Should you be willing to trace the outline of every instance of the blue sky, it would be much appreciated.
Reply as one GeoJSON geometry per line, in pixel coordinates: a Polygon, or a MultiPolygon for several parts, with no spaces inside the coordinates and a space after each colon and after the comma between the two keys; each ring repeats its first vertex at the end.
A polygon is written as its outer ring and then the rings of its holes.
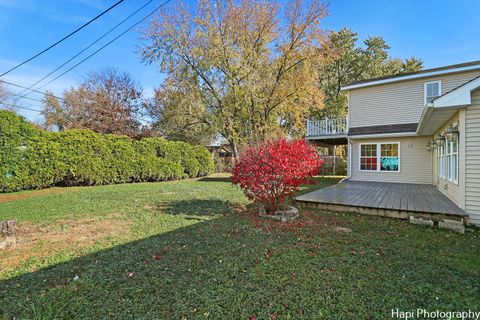
{"type": "MultiPolygon", "coordinates": [[[[480,1],[470,0],[331,0],[329,5],[330,15],[323,22],[323,28],[337,30],[345,26],[358,32],[361,40],[371,35],[383,36],[392,48],[390,52],[391,56],[404,58],[414,56],[422,59],[426,68],[451,64],[480,59],[480,20],[477,15],[480,10],[480,1]]],[[[115,0],[0,0],[0,72],[5,70],[49,45],[90,19],[115,2],[115,0]]],[[[81,81],[89,70],[110,66],[129,72],[143,87],[147,95],[152,93],[153,89],[161,83],[164,77],[158,71],[157,66],[146,66],[142,64],[136,51],[140,44],[137,32],[132,31],[102,51],[87,62],[47,87],[57,94],[81,81]]],[[[27,86],[63,62],[146,2],[147,0],[127,0],[76,35],[42,56],[8,75],[3,79],[27,86]]],[[[116,35],[158,5],[160,1],[156,0],[149,7],[120,27],[110,38],[116,35]]],[[[39,117],[34,113],[22,110],[22,114],[33,120],[39,117]]],[[[32,106],[38,108],[38,103],[32,102],[32,106]]],[[[31,95],[40,99],[41,95],[31,95]]]]}

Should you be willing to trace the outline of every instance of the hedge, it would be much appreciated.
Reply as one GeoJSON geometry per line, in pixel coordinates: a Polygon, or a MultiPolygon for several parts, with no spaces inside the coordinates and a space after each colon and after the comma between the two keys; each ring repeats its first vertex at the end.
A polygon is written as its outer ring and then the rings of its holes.
{"type": "Polygon", "coordinates": [[[0,191],[4,192],[60,186],[98,185],[137,182],[161,181],[203,176],[213,173],[213,160],[208,150],[202,146],[193,146],[184,142],[174,142],[159,138],[147,138],[140,140],[134,140],[126,136],[106,135],[97,134],[89,130],[69,130],[62,132],[47,132],[37,128],[21,117],[11,112],[2,110],[0,114],[0,191]]]}

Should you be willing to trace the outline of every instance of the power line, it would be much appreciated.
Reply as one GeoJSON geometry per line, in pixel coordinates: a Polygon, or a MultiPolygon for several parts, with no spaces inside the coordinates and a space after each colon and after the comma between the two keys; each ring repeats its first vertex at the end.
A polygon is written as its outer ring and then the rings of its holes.
{"type": "Polygon", "coordinates": [[[1,74],[0,73],[0,77],[2,77],[14,70],[27,63],[41,55],[59,44],[70,37],[84,28],[105,14],[111,10],[124,1],[125,0],[119,0],[114,4],[101,13],[78,28],[62,38],[53,44],[41,51],[24,61],[8,70],[1,74]]]}
{"type": "MultiPolygon", "coordinates": [[[[50,93],[43,92],[35,89],[29,89],[30,90],[34,91],[34,92],[42,94],[45,96],[51,96],[61,100],[63,100],[63,98],[57,96],[50,93]]],[[[27,87],[3,80],[0,80],[1,83],[5,83],[5,84],[20,88],[25,89],[27,89],[27,87]]]]}
{"type": "Polygon", "coordinates": [[[140,24],[141,23],[170,2],[173,0],[166,0],[166,1],[152,11],[146,16],[125,30],[117,36],[95,51],[82,60],[53,79],[42,85],[42,86],[38,87],[38,89],[42,88],[53,82],[78,66],[89,59],[96,54],[115,41],[140,24]]]}
{"type": "Polygon", "coordinates": [[[26,107],[13,105],[8,103],[2,102],[0,102],[0,104],[1,104],[8,108],[14,108],[22,109],[35,112],[40,113],[43,111],[35,109],[34,109],[26,107]]]}
{"type": "MultiPolygon", "coordinates": [[[[149,0],[142,6],[132,13],[109,30],[86,47],[73,56],[53,70],[34,83],[27,87],[30,89],[38,84],[53,74],[60,69],[79,56],[84,52],[90,48],[101,40],[129,19],[155,0],[149,0]]],[[[29,95],[32,91],[22,96],[24,97],[29,95]]],[[[22,95],[27,89],[21,92],[22,95]]]]}
{"type": "Polygon", "coordinates": [[[20,92],[20,94],[16,93],[9,92],[9,93],[7,94],[12,95],[19,97],[14,99],[15,102],[21,99],[25,99],[29,100],[43,103],[43,101],[41,100],[29,97],[25,96],[27,95],[22,96],[20,92]]]}

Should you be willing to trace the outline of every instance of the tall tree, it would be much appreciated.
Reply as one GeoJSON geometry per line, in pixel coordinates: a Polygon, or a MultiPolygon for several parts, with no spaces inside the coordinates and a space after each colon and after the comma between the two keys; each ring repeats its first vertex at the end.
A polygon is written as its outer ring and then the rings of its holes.
{"type": "Polygon", "coordinates": [[[202,102],[198,85],[198,81],[186,76],[185,79],[172,76],[166,79],[162,85],[156,89],[154,99],[147,106],[147,111],[149,116],[153,121],[153,129],[157,130],[159,134],[169,140],[183,141],[195,144],[205,145],[211,142],[214,138],[216,132],[210,120],[205,106],[202,102]]]}
{"type": "MultiPolygon", "coordinates": [[[[199,0],[197,6],[191,7],[181,1],[172,11],[163,11],[153,19],[142,35],[145,45],[141,52],[143,60],[149,63],[159,63],[161,70],[168,73],[170,79],[181,79],[195,90],[199,104],[185,103],[184,97],[180,109],[197,108],[187,116],[196,119],[199,126],[207,123],[228,140],[236,157],[239,145],[256,143],[274,136],[293,135],[302,132],[307,118],[312,109],[320,109],[322,105],[322,91],[317,84],[318,76],[316,67],[319,57],[316,49],[324,37],[318,23],[326,14],[326,6],[318,0],[288,0],[283,11],[277,1],[249,0],[199,0]]],[[[161,93],[166,93],[165,88],[160,88],[161,93]]]]}
{"type": "Polygon", "coordinates": [[[134,137],[138,135],[140,130],[139,113],[143,105],[142,90],[129,74],[115,69],[106,69],[90,72],[85,81],[80,84],[78,88],[72,88],[64,92],[62,101],[49,94],[44,100],[44,113],[46,126],[55,127],[59,130],[78,128],[87,128],[99,133],[110,133],[134,137]]]}
{"type": "Polygon", "coordinates": [[[390,47],[382,37],[370,37],[365,40],[362,45],[358,45],[358,34],[349,29],[344,28],[339,31],[330,33],[327,40],[322,45],[320,49],[320,53],[325,59],[321,61],[319,68],[320,82],[320,87],[325,91],[325,108],[317,115],[331,117],[347,114],[347,98],[345,93],[340,90],[342,86],[352,82],[378,77],[387,76],[395,74],[417,71],[422,69],[422,61],[414,57],[404,60],[390,58],[388,51],[390,47]]]}

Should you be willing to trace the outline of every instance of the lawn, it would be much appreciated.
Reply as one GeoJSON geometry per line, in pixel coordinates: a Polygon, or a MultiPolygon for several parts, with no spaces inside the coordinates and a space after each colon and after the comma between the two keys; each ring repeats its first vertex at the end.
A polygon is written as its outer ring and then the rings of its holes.
{"type": "MultiPolygon", "coordinates": [[[[17,219],[23,240],[13,248],[0,251],[0,308],[4,318],[34,319],[248,319],[254,316],[259,319],[389,319],[393,308],[409,311],[415,307],[429,310],[478,310],[480,298],[480,239],[478,231],[463,235],[441,230],[411,225],[404,221],[353,214],[311,210],[303,211],[300,220],[290,224],[259,220],[249,212],[248,203],[239,190],[231,185],[228,178],[218,176],[199,180],[61,189],[0,195],[0,220],[17,219]]],[[[334,183],[336,179],[320,179],[315,188],[334,183]]]]}

